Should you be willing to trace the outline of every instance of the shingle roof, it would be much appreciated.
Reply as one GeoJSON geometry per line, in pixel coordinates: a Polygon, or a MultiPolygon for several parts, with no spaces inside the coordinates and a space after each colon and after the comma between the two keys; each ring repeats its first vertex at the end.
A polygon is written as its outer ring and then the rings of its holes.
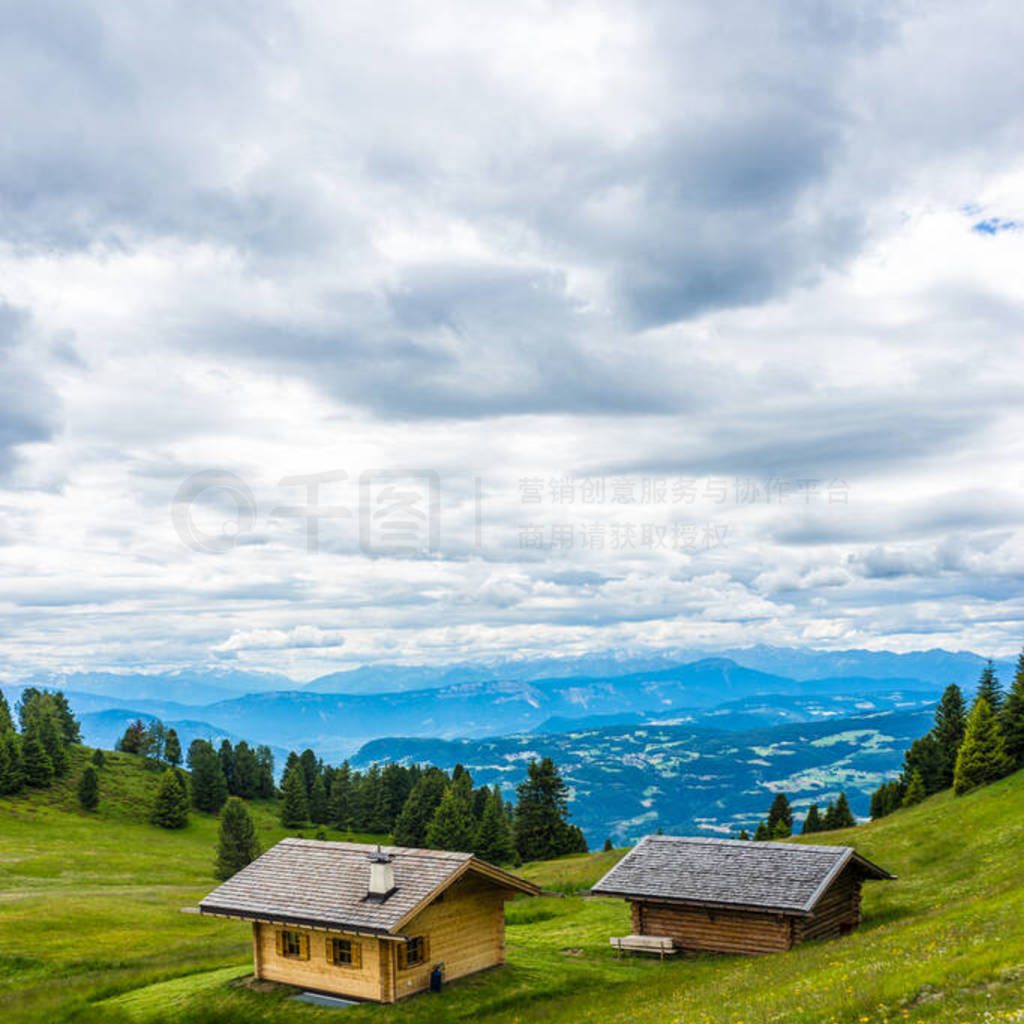
{"type": "Polygon", "coordinates": [[[202,913],[385,933],[395,931],[409,914],[467,870],[475,870],[506,886],[536,894],[536,886],[463,853],[382,846],[382,852],[392,855],[395,890],[383,903],[366,900],[370,868],[369,856],[379,848],[374,845],[285,838],[200,901],[199,908],[202,913]]]}
{"type": "Polygon", "coordinates": [[[852,860],[867,878],[893,878],[889,873],[866,860],[849,847],[660,836],[647,836],[593,887],[594,894],[634,897],[726,906],[733,905],[808,914],[837,875],[852,860]]]}

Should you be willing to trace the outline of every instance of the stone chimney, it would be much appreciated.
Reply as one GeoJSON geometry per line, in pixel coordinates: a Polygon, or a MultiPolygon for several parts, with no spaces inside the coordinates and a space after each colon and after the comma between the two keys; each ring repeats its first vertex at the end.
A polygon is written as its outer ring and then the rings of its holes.
{"type": "Polygon", "coordinates": [[[368,900],[385,901],[395,889],[393,868],[391,856],[382,852],[379,845],[376,851],[369,856],[370,866],[370,876],[367,896],[368,900]]]}

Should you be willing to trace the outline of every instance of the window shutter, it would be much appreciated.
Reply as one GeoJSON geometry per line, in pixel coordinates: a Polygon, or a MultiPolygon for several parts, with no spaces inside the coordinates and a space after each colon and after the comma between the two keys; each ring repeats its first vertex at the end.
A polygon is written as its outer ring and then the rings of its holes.
{"type": "Polygon", "coordinates": [[[329,937],[327,937],[325,941],[325,945],[326,959],[328,963],[334,963],[334,956],[335,940],[329,937]]]}
{"type": "Polygon", "coordinates": [[[398,947],[398,969],[403,970],[407,969],[408,958],[407,957],[407,945],[403,942],[398,947]]]}
{"type": "Polygon", "coordinates": [[[352,941],[351,946],[351,965],[353,969],[361,969],[361,943],[352,941]]]}
{"type": "Polygon", "coordinates": [[[423,946],[423,963],[429,963],[430,959],[430,941],[428,936],[424,936],[422,940],[423,946]]]}
{"type": "Polygon", "coordinates": [[[284,952],[284,934],[282,930],[276,930],[276,948],[278,956],[283,956],[284,952]]]}
{"type": "Polygon", "coordinates": [[[309,935],[300,933],[299,937],[300,945],[300,959],[309,960],[309,935]]]}

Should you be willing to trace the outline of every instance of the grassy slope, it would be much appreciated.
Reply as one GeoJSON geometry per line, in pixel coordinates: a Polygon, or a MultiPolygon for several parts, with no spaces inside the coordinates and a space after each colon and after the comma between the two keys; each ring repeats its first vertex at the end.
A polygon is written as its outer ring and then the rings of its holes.
{"type": "MultiPolygon", "coordinates": [[[[1019,868],[1024,846],[1024,773],[956,801],[946,793],[882,822],[826,837],[826,841],[849,842],[901,876],[899,882],[867,886],[864,927],[850,938],[806,945],[787,954],[757,959],[710,957],[676,960],[614,959],[606,937],[628,931],[627,909],[616,901],[550,897],[516,902],[508,906],[509,967],[449,986],[441,997],[425,996],[391,1007],[367,1006],[345,1011],[345,1021],[427,1022],[664,1022],[729,1024],[763,1022],[972,1021],[1024,1018],[1024,879],[1019,868]]],[[[102,773],[109,793],[116,778],[123,792],[93,817],[76,812],[70,793],[0,800],[0,1013],[6,1019],[84,1019],[270,1021],[282,1018],[287,990],[255,992],[233,978],[249,964],[249,931],[244,924],[181,915],[176,911],[209,890],[215,821],[199,817],[183,833],[169,833],[125,820],[155,779],[125,759],[102,773]]],[[[618,855],[598,854],[525,867],[522,872],[550,889],[569,891],[589,885],[618,855]]],[[[336,1019],[334,1011],[288,1002],[286,1014],[296,1021],[336,1019]]],[[[265,806],[257,809],[265,845],[281,836],[265,806]]]]}

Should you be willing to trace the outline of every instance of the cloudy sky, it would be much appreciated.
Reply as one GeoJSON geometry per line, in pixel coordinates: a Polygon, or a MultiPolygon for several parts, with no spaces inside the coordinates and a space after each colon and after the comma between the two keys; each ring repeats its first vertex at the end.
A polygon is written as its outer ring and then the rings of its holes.
{"type": "Polygon", "coordinates": [[[0,3],[0,676],[55,669],[220,665],[275,669],[303,679],[345,665],[760,643],[908,650],[939,646],[1008,655],[1024,641],[1024,26],[1017,3],[641,2],[234,3],[0,3]]]}

